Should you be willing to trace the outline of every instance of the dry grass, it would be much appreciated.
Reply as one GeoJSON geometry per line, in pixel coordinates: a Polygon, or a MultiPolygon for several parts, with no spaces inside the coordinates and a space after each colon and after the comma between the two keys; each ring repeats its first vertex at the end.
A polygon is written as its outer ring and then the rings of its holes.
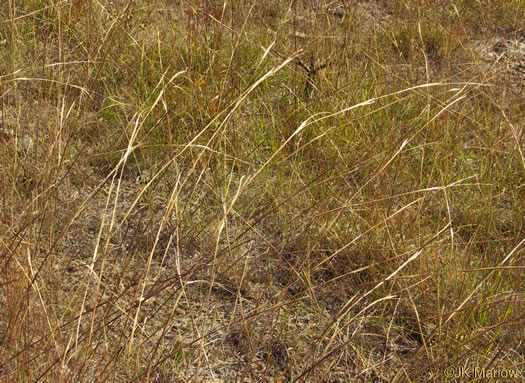
{"type": "Polygon", "coordinates": [[[10,0],[0,6],[0,66],[1,70],[0,191],[0,375],[3,382],[245,382],[400,382],[485,381],[478,375],[447,378],[447,368],[516,373],[509,381],[523,380],[524,332],[522,271],[524,267],[525,163],[524,151],[525,9],[524,1],[278,1],[10,0]]]}

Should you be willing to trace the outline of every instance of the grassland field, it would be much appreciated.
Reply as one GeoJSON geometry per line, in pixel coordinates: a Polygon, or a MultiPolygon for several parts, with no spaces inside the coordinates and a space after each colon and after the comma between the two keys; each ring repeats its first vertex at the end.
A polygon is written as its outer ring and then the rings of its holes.
{"type": "Polygon", "coordinates": [[[18,382],[525,382],[525,317],[523,275],[525,255],[525,1],[521,0],[148,0],[4,0],[0,6],[0,382],[18,382]]]}

